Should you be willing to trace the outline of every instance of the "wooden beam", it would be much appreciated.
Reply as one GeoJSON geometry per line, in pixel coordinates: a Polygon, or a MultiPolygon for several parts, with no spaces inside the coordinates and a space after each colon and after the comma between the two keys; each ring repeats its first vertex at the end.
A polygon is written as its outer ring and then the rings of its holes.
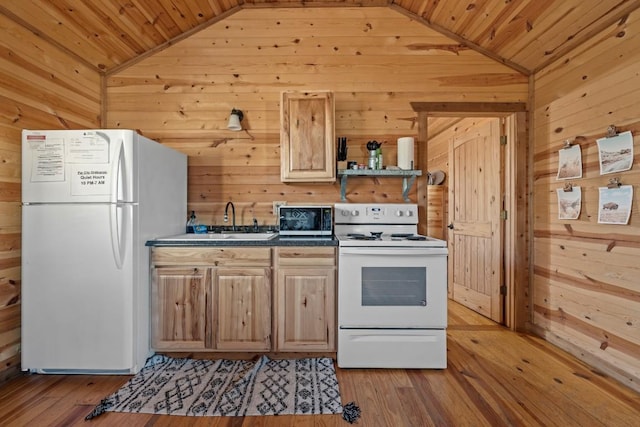
{"type": "Polygon", "coordinates": [[[437,116],[443,116],[460,115],[462,112],[466,117],[470,117],[474,115],[501,115],[510,113],[527,111],[527,107],[526,103],[516,102],[505,102],[501,103],[487,102],[411,102],[412,109],[417,112],[426,112],[430,117],[437,116]]]}
{"type": "Polygon", "coordinates": [[[246,2],[240,2],[243,8],[252,9],[279,8],[309,8],[354,7],[386,7],[391,5],[390,0],[355,0],[333,1],[299,1],[277,1],[256,2],[258,3],[246,2]]]}
{"type": "MultiPolygon", "coordinates": [[[[417,149],[417,153],[416,157],[417,163],[417,169],[422,170],[426,173],[429,169],[428,158],[428,142],[429,138],[428,129],[428,118],[426,112],[418,112],[418,137],[415,145],[417,149]]],[[[422,179],[418,181],[416,188],[417,190],[417,201],[419,208],[418,214],[419,216],[419,233],[425,235],[427,234],[427,224],[428,218],[427,213],[428,209],[427,192],[427,179],[422,179]]]]}
{"type": "Polygon", "coordinates": [[[101,128],[107,128],[108,101],[107,79],[104,73],[100,73],[100,117],[99,119],[101,128]]]}

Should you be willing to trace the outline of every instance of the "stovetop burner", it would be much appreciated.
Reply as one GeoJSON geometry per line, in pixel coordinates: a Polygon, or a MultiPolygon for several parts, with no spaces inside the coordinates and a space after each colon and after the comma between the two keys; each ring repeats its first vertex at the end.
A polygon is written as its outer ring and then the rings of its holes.
{"type": "Polygon", "coordinates": [[[446,247],[445,241],[418,234],[418,208],[416,204],[366,204],[344,203],[335,205],[334,210],[335,214],[334,233],[341,247],[428,247],[446,247]]]}
{"type": "Polygon", "coordinates": [[[422,241],[427,240],[427,237],[425,236],[417,235],[413,235],[411,236],[407,236],[406,239],[409,240],[418,241],[422,241]]]}
{"type": "Polygon", "coordinates": [[[428,239],[426,236],[413,234],[414,233],[393,233],[385,235],[383,232],[370,232],[371,235],[367,235],[362,233],[347,233],[347,238],[351,240],[365,240],[369,241],[376,240],[402,240],[423,241],[428,239]]]}
{"type": "Polygon", "coordinates": [[[347,237],[354,240],[381,240],[383,232],[370,232],[370,235],[366,235],[362,233],[349,233],[348,232],[347,237]]]}

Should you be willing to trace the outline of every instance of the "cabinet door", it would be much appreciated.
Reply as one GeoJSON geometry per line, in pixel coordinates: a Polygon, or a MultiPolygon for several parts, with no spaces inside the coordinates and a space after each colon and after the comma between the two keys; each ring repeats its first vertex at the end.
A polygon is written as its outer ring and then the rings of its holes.
{"type": "Polygon", "coordinates": [[[205,348],[206,309],[209,269],[205,268],[164,267],[154,269],[153,273],[152,300],[152,347],[156,350],[200,350],[205,348]]]}
{"type": "Polygon", "coordinates": [[[292,268],[286,267],[278,269],[277,296],[277,350],[286,351],[316,351],[320,350],[335,351],[335,268],[331,267],[321,268],[292,268]]]}
{"type": "Polygon", "coordinates": [[[214,336],[215,346],[217,350],[232,350],[236,351],[251,350],[271,350],[271,268],[218,268],[214,272],[215,276],[214,281],[216,290],[215,307],[217,323],[214,336]]]}
{"type": "Polygon", "coordinates": [[[335,163],[334,122],[335,110],[333,92],[283,92],[281,100],[281,181],[286,182],[335,182],[335,163]]]}

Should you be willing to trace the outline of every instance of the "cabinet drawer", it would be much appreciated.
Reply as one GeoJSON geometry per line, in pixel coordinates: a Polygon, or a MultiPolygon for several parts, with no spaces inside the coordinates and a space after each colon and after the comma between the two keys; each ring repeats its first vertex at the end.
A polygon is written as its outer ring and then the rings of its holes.
{"type": "Polygon", "coordinates": [[[157,247],[152,249],[152,264],[155,266],[179,265],[194,266],[229,266],[260,267],[271,267],[271,247],[209,247],[205,248],[189,247],[157,247]]]}
{"type": "Polygon", "coordinates": [[[279,266],[336,266],[336,249],[333,247],[278,247],[276,250],[276,264],[279,266]]]}

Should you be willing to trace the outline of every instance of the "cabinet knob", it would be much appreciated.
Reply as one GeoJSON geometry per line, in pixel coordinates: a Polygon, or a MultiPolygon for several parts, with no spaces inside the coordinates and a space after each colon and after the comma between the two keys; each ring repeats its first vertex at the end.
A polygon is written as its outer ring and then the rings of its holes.
{"type": "Polygon", "coordinates": [[[453,223],[451,223],[446,227],[449,229],[453,230],[454,228],[454,227],[453,223]]]}

